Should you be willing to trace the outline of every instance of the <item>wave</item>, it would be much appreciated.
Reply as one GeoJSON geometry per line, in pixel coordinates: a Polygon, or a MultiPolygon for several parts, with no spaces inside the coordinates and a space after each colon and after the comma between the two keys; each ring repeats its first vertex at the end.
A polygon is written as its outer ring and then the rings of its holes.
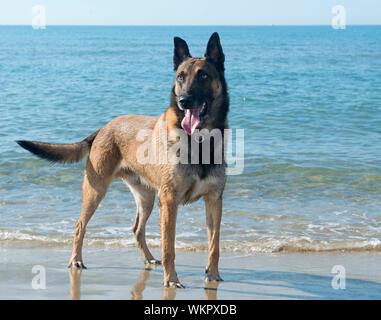
{"type": "MultiPolygon", "coordinates": [[[[313,253],[336,252],[381,252],[381,240],[374,238],[353,240],[353,239],[328,241],[318,240],[314,240],[307,237],[295,237],[293,238],[272,238],[260,239],[252,241],[222,240],[220,246],[222,252],[231,252],[251,254],[262,253],[313,253]]],[[[66,237],[54,237],[41,235],[23,231],[0,230],[0,246],[25,247],[35,247],[39,246],[54,247],[71,247],[72,243],[72,238],[66,237]]],[[[83,244],[87,248],[133,248],[137,247],[134,237],[86,237],[83,244]]],[[[176,240],[176,249],[180,250],[196,252],[207,252],[208,246],[206,242],[200,242],[189,240],[176,240]]],[[[160,238],[151,239],[147,238],[147,243],[150,248],[156,249],[160,249],[160,238]]]]}

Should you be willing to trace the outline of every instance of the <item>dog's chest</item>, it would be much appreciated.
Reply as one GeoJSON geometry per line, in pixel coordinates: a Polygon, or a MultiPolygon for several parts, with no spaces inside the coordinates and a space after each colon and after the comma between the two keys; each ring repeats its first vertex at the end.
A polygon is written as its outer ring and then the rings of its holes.
{"type": "Polygon", "coordinates": [[[209,193],[215,191],[217,191],[218,187],[218,181],[219,180],[214,177],[209,177],[205,179],[200,179],[199,177],[195,176],[189,184],[187,189],[183,197],[183,203],[190,203],[196,201],[201,197],[204,196],[209,193]]]}

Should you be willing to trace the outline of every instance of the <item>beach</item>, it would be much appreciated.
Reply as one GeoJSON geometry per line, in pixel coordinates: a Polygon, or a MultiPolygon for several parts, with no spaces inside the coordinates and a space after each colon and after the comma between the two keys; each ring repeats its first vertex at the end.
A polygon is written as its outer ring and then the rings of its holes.
{"type": "MultiPolygon", "coordinates": [[[[0,282],[0,299],[51,299],[65,300],[74,299],[91,300],[96,299],[131,300],[225,300],[286,299],[381,299],[381,274],[379,270],[381,259],[381,253],[347,253],[287,254],[279,253],[254,255],[227,253],[221,255],[220,272],[224,282],[205,284],[203,277],[207,254],[178,250],[176,258],[176,266],[180,281],[185,285],[185,289],[162,288],[162,266],[149,269],[145,269],[138,249],[84,249],[84,261],[88,269],[82,270],[68,269],[67,265],[71,252],[70,248],[32,247],[1,247],[0,282]],[[335,275],[331,273],[333,266],[345,267],[345,288],[336,289],[331,285],[335,275]],[[45,284],[39,277],[43,268],[45,275],[45,284]],[[44,283],[46,288],[40,288],[44,283]]],[[[158,251],[153,251],[156,257],[160,256],[158,251]]]]}
{"type": "MultiPolygon", "coordinates": [[[[234,299],[381,299],[381,147],[381,73],[381,26],[352,26],[340,31],[327,26],[289,26],[255,27],[248,26],[162,27],[50,26],[44,30],[35,30],[29,26],[0,26],[0,111],[1,142],[0,155],[0,299],[7,299],[234,299]],[[88,269],[71,273],[68,267],[74,230],[81,211],[84,163],[55,165],[37,158],[22,148],[14,141],[24,140],[68,144],[81,141],[116,117],[131,114],[158,116],[168,107],[175,76],[173,72],[173,37],[178,36],[186,40],[194,57],[203,57],[210,34],[218,31],[225,56],[225,73],[230,95],[229,127],[232,131],[230,168],[243,164],[243,173],[228,176],[223,198],[220,272],[224,282],[205,289],[204,276],[208,246],[204,201],[179,207],[176,225],[176,267],[181,282],[187,287],[183,290],[162,289],[162,266],[145,271],[132,230],[136,214],[135,198],[121,180],[114,180],[87,227],[84,242],[84,262],[88,269]],[[238,132],[244,132],[244,141],[238,141],[238,132]],[[244,160],[237,157],[244,150],[244,160]]],[[[147,243],[156,258],[160,258],[160,229],[157,199],[146,229],[147,243]]]]}

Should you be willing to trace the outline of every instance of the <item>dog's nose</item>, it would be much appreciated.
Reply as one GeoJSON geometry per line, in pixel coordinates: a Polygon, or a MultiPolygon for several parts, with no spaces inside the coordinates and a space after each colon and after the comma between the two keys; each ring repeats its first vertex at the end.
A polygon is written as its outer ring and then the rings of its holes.
{"type": "Polygon", "coordinates": [[[184,108],[184,109],[189,108],[192,106],[193,102],[192,96],[188,95],[180,96],[178,101],[181,107],[184,108]]]}

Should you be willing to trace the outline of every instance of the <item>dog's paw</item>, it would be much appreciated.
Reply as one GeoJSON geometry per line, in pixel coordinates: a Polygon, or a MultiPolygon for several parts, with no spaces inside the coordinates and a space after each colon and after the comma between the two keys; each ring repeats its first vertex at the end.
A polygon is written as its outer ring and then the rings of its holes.
{"type": "Polygon", "coordinates": [[[217,272],[217,274],[209,274],[207,273],[205,277],[205,282],[210,282],[215,281],[220,282],[224,281],[217,272]]]}
{"type": "Polygon", "coordinates": [[[184,286],[178,281],[165,281],[164,283],[164,287],[171,288],[178,288],[183,289],[186,287],[184,286]]]}
{"type": "Polygon", "coordinates": [[[150,260],[145,260],[145,265],[152,266],[154,266],[161,265],[161,261],[160,260],[152,259],[150,260]]]}
{"type": "Polygon", "coordinates": [[[87,268],[83,263],[82,261],[76,261],[74,260],[69,263],[68,268],[79,269],[87,269],[87,268]]]}

